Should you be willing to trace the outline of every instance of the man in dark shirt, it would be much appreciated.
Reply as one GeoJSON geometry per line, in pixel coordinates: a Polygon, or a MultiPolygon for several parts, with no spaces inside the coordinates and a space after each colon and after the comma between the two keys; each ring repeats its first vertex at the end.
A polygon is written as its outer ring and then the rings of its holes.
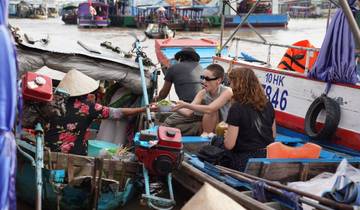
{"type": "Polygon", "coordinates": [[[176,93],[179,99],[188,102],[192,102],[197,92],[201,90],[201,85],[200,76],[203,70],[199,63],[200,57],[193,48],[184,48],[175,54],[175,59],[180,62],[173,65],[168,69],[166,70],[165,79],[164,85],[160,91],[158,96],[155,96],[155,100],[159,100],[163,99],[167,97],[170,91],[172,85],[174,82],[176,93]]]}

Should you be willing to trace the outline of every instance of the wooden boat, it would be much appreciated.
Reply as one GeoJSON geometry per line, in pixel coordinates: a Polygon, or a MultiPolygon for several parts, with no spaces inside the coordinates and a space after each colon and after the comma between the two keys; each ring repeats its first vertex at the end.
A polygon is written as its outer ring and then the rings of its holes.
{"type": "MultiPolygon", "coordinates": [[[[258,3],[256,7],[253,10],[252,14],[248,17],[247,22],[251,24],[252,26],[257,27],[285,27],[288,25],[289,17],[286,12],[281,14],[277,14],[278,6],[276,2],[274,2],[265,0],[258,3]]],[[[236,15],[226,15],[225,20],[224,27],[235,27],[240,24],[240,23],[255,3],[255,1],[249,0],[245,0],[238,3],[232,2],[231,4],[236,10],[236,15]]],[[[247,24],[243,24],[242,26],[247,27],[247,24]]]]}
{"type": "Polygon", "coordinates": [[[16,17],[17,15],[17,4],[21,3],[19,2],[21,1],[9,1],[9,5],[8,9],[9,13],[9,17],[16,17]]]}
{"type": "MultiPolygon", "coordinates": [[[[46,209],[91,209],[111,210],[116,209],[123,205],[131,198],[134,193],[134,178],[141,167],[136,161],[130,160],[104,160],[91,157],[52,152],[45,149],[43,173],[42,180],[44,180],[41,188],[43,190],[42,201],[46,209]]],[[[122,59],[118,53],[99,47],[99,52],[92,46],[81,43],[76,47],[70,47],[77,52],[70,53],[65,49],[61,49],[41,39],[42,44],[31,38],[25,38],[17,31],[13,31],[15,37],[19,63],[20,75],[29,69],[36,70],[45,66],[65,72],[75,67],[82,72],[86,69],[86,73],[95,79],[102,80],[110,80],[122,78],[121,84],[128,87],[132,94],[136,95],[137,91],[141,92],[142,85],[140,79],[139,65],[134,60],[135,58],[122,59]],[[96,65],[101,65],[101,71],[99,71],[100,67],[96,65]],[[138,88],[135,80],[138,80],[138,88]],[[68,70],[68,65],[72,66],[68,70]]],[[[35,204],[36,187],[34,159],[36,148],[31,144],[18,140],[19,151],[18,155],[17,190],[20,199],[30,204],[35,204]],[[28,154],[26,154],[20,151],[24,151],[28,154]]],[[[143,85],[147,85],[151,93],[153,83],[151,82],[152,74],[150,69],[147,66],[143,85]]],[[[36,204],[40,201],[36,199],[36,204]]],[[[138,102],[142,100],[136,100],[138,102]]]]}
{"type": "Polygon", "coordinates": [[[55,5],[51,5],[53,6],[48,6],[48,17],[51,18],[57,18],[59,16],[57,8],[55,5]]]}
{"type": "Polygon", "coordinates": [[[90,14],[89,6],[89,2],[79,3],[77,14],[78,21],[77,22],[79,27],[106,27],[110,25],[109,12],[109,6],[106,4],[99,2],[94,2],[90,5],[95,9],[96,13],[93,15],[90,14]]]}
{"type": "MultiPolygon", "coordinates": [[[[298,201],[301,203],[309,204],[318,209],[352,209],[353,207],[349,205],[338,203],[328,199],[324,199],[319,196],[301,191],[301,189],[292,189],[284,185],[277,182],[273,182],[266,179],[260,178],[247,173],[242,173],[222,167],[200,162],[197,158],[188,157],[188,161],[183,161],[181,168],[174,173],[174,179],[191,192],[197,192],[205,182],[210,184],[236,201],[246,208],[249,209],[294,209],[291,205],[290,207],[286,196],[284,196],[285,191],[295,193],[300,196],[298,201]],[[265,201],[261,202],[255,199],[252,190],[257,181],[264,183],[264,191],[267,197],[265,201]],[[308,197],[320,203],[308,201],[308,197]]],[[[339,162],[315,163],[316,162],[307,164],[303,173],[298,174],[296,176],[284,178],[284,175],[277,174],[272,176],[275,180],[282,178],[283,183],[288,183],[285,181],[302,180],[308,180],[309,178],[319,174],[324,171],[334,172],[339,162]]],[[[277,164],[278,168],[289,166],[291,170],[294,164],[285,163],[281,164],[277,164]]],[[[354,162],[349,162],[353,165],[357,166],[359,162],[358,160],[354,162]]],[[[282,168],[282,173],[287,173],[282,168]]]]}
{"type": "MultiPolygon", "coordinates": [[[[42,201],[45,208],[50,209],[56,209],[60,207],[62,209],[87,209],[94,206],[94,200],[97,199],[97,209],[105,210],[116,209],[124,204],[131,198],[134,193],[134,179],[136,175],[141,167],[136,161],[120,161],[105,159],[96,159],[92,157],[52,152],[48,148],[44,153],[43,184],[44,193],[42,201]]],[[[35,171],[35,167],[29,159],[21,151],[25,151],[33,157],[35,157],[35,147],[19,139],[17,142],[19,146],[18,154],[17,177],[17,194],[19,199],[31,205],[34,205],[36,192],[35,171]]]]}
{"type": "Polygon", "coordinates": [[[160,28],[159,30],[159,25],[157,24],[148,24],[147,28],[144,32],[147,37],[151,39],[159,39],[170,38],[174,38],[175,36],[175,32],[167,27],[168,26],[163,26],[166,27],[161,30],[160,28]]]}
{"type": "Polygon", "coordinates": [[[47,17],[46,12],[44,7],[41,6],[43,5],[39,5],[39,6],[34,8],[32,16],[32,18],[39,19],[47,19],[47,17]]]}
{"type": "MultiPolygon", "coordinates": [[[[198,191],[205,182],[210,184],[230,197],[248,209],[278,209],[289,208],[288,204],[282,196],[284,190],[295,193],[301,196],[309,197],[318,201],[323,199],[316,195],[304,192],[300,189],[296,190],[285,187],[286,183],[298,181],[307,181],[324,172],[334,173],[342,160],[347,157],[348,162],[355,167],[360,168],[360,154],[341,153],[323,147],[319,158],[315,159],[279,159],[257,158],[250,159],[244,173],[236,172],[226,168],[213,165],[199,160],[192,152],[198,151],[199,147],[207,144],[203,137],[183,137],[184,146],[187,151],[184,160],[180,169],[174,172],[174,179],[187,189],[194,193],[198,191]],[[254,198],[253,194],[254,184],[257,182],[275,184],[270,181],[276,181],[276,189],[266,189],[267,202],[260,202],[254,198]],[[275,191],[278,195],[273,195],[275,191]]],[[[295,146],[300,146],[304,144],[300,134],[280,127],[277,128],[278,134],[276,140],[285,144],[295,146]]],[[[320,209],[352,209],[351,205],[337,206],[342,204],[327,200],[321,203],[320,209]]],[[[299,203],[306,203],[306,197],[299,203]]],[[[311,205],[319,205],[316,203],[311,203],[311,205]]],[[[207,145],[211,141],[208,140],[207,145]]]]}
{"type": "MultiPolygon", "coordinates": [[[[257,27],[285,27],[288,25],[289,17],[287,14],[271,14],[264,13],[260,14],[252,14],[248,17],[247,22],[251,24],[252,26],[257,27]]],[[[246,15],[245,14],[241,16],[230,16],[232,15],[225,16],[225,27],[235,27],[241,23],[242,19],[242,17],[246,15]]],[[[245,28],[248,25],[244,24],[245,28]]]]}
{"type": "MultiPolygon", "coordinates": [[[[360,167],[360,142],[359,140],[360,128],[355,122],[360,118],[359,101],[353,100],[360,95],[360,87],[358,83],[354,85],[341,83],[332,84],[331,90],[326,95],[340,105],[341,115],[338,127],[332,130],[334,133],[323,135],[329,138],[316,138],[319,140],[314,140],[305,134],[305,120],[307,111],[312,103],[322,95],[327,85],[325,82],[309,79],[303,74],[286,71],[275,68],[269,67],[270,65],[239,60],[234,60],[234,58],[218,57],[214,56],[213,62],[222,65],[227,71],[235,67],[247,67],[253,70],[265,88],[265,92],[276,110],[277,136],[276,140],[292,146],[302,146],[305,142],[312,141],[322,146],[320,157],[316,159],[278,159],[258,158],[250,159],[245,170],[245,177],[255,176],[264,178],[263,181],[273,180],[285,183],[295,181],[306,181],[323,172],[334,172],[342,159],[346,158],[355,167],[360,167]],[[335,134],[332,138],[330,134],[335,134]]],[[[246,185],[243,180],[233,180],[234,176],[228,177],[228,169],[221,169],[199,161],[196,157],[190,156],[189,161],[182,164],[183,168],[175,173],[174,178],[183,185],[194,192],[205,182],[209,182],[225,193],[239,202],[247,208],[252,209],[266,209],[268,207],[249,202],[235,196],[241,194],[249,194],[249,192],[240,192],[234,189],[252,189],[248,181],[246,185]],[[233,187],[231,188],[224,187],[223,182],[233,187]]],[[[321,113],[319,117],[312,115],[313,123],[312,127],[323,128],[328,123],[325,119],[324,113],[321,113]]],[[[330,202],[330,208],[351,209],[351,206],[339,207],[339,203],[330,202]]],[[[277,206],[277,210],[282,208],[282,206],[277,206]]]]}
{"type": "Polygon", "coordinates": [[[20,1],[20,2],[16,4],[16,9],[17,17],[22,18],[28,18],[32,15],[33,11],[34,10],[32,5],[29,3],[25,1],[20,1]]]}
{"type": "Polygon", "coordinates": [[[62,21],[66,24],[77,24],[77,11],[78,5],[73,3],[69,3],[65,5],[64,4],[62,11],[62,21]]]}
{"type": "MultiPolygon", "coordinates": [[[[172,30],[177,31],[202,31],[206,28],[210,28],[212,23],[206,18],[202,18],[203,8],[195,7],[176,7],[175,13],[173,8],[169,6],[165,6],[166,11],[165,11],[167,19],[166,23],[168,27],[172,30]]],[[[160,22],[156,18],[157,8],[158,10],[159,6],[149,6],[145,7],[143,6],[141,7],[137,7],[137,11],[136,24],[137,28],[146,28],[148,24],[153,24],[160,22]]]]}
{"type": "MultiPolygon", "coordinates": [[[[218,42],[215,40],[205,38],[199,39],[195,39],[186,38],[182,39],[177,39],[155,40],[155,49],[156,55],[158,59],[161,64],[163,69],[167,69],[170,65],[175,64],[174,55],[184,47],[193,47],[200,56],[200,64],[204,67],[212,63],[212,58],[216,53],[218,45],[218,42]]],[[[222,52],[223,55],[227,54],[227,49],[224,49],[222,52]]]]}

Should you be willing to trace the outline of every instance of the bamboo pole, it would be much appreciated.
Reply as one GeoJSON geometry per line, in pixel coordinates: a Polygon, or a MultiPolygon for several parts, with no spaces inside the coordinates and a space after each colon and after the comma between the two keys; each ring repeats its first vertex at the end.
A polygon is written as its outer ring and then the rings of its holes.
{"type": "Polygon", "coordinates": [[[350,7],[347,1],[345,0],[339,0],[340,5],[347,19],[356,43],[357,43],[357,46],[360,46],[360,30],[357,24],[350,7]]]}

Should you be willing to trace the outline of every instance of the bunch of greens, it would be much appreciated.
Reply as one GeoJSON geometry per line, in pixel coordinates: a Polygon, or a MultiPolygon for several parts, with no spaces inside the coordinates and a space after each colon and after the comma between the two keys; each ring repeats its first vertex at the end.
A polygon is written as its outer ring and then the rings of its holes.
{"type": "Polygon", "coordinates": [[[169,106],[173,103],[171,101],[164,99],[160,101],[156,104],[159,106],[169,106]]]}

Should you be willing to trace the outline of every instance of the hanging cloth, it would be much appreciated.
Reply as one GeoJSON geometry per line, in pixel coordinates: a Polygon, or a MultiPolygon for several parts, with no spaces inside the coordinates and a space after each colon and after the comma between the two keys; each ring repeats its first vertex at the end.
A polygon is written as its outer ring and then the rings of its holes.
{"type": "Polygon", "coordinates": [[[16,145],[14,136],[12,131],[15,120],[17,93],[17,86],[16,84],[17,74],[15,52],[14,46],[11,39],[7,28],[8,6],[8,0],[1,0],[0,3],[0,67],[0,180],[1,184],[0,193],[0,210],[16,209],[15,172],[16,174],[16,145]]]}
{"type": "MultiPolygon", "coordinates": [[[[358,81],[356,74],[355,51],[355,44],[353,36],[348,22],[345,15],[341,9],[338,9],[332,19],[327,31],[319,53],[318,59],[316,61],[311,71],[309,72],[308,77],[328,82],[328,83],[337,82],[351,83],[354,84],[358,81]]],[[[354,5],[357,0],[348,0],[349,5],[353,11],[355,10],[354,5]]]]}

